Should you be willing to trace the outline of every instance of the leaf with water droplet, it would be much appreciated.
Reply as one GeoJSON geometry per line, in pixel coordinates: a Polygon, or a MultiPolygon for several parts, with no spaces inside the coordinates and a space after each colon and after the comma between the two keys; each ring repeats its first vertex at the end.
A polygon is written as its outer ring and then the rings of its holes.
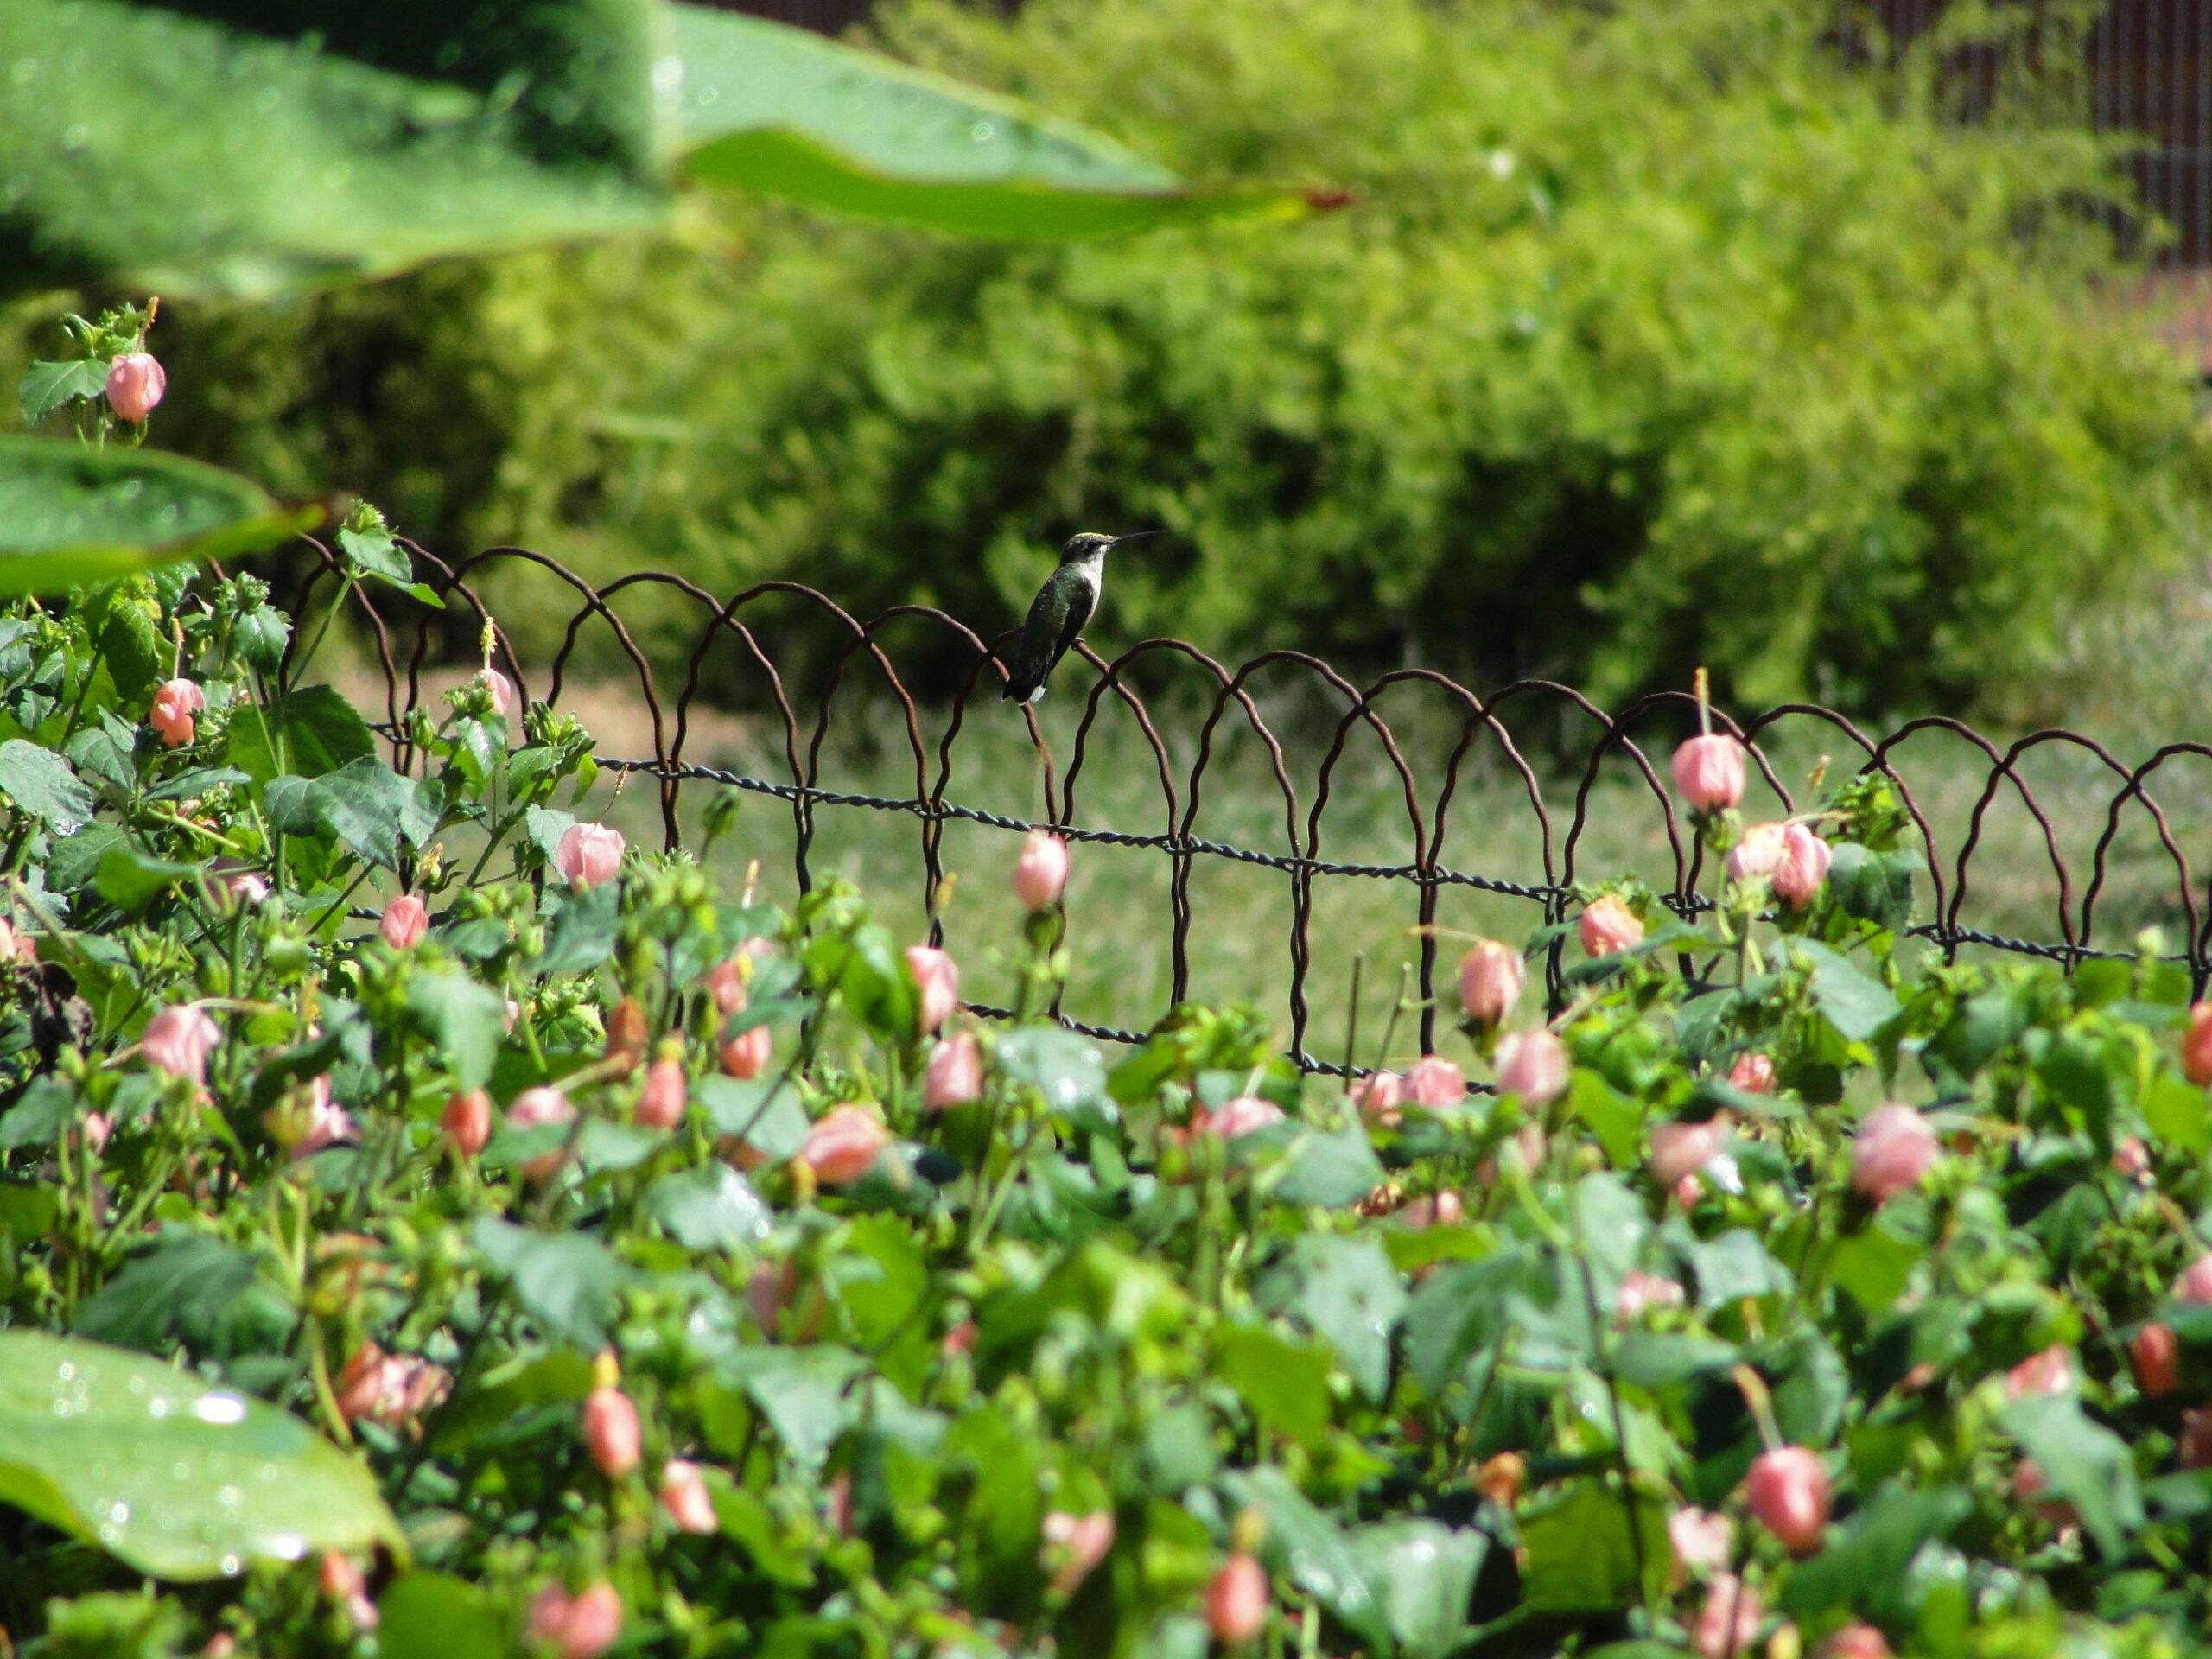
{"type": "Polygon", "coordinates": [[[196,1580],[237,1574],[250,1560],[293,1560],[325,1548],[360,1553],[381,1542],[404,1554],[404,1538],[367,1471],[304,1423],[273,1407],[178,1371],[152,1357],[86,1341],[16,1330],[0,1332],[0,1500],[98,1545],[137,1572],[169,1580],[196,1580]]]}

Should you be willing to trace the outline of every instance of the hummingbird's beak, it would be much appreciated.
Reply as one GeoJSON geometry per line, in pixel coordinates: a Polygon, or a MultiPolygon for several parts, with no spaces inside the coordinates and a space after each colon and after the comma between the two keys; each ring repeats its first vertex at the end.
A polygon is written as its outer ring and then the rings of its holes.
{"type": "Polygon", "coordinates": [[[1129,534],[1115,538],[1108,545],[1111,547],[1117,547],[1127,543],[1166,533],[1164,529],[1154,529],[1129,534]]]}

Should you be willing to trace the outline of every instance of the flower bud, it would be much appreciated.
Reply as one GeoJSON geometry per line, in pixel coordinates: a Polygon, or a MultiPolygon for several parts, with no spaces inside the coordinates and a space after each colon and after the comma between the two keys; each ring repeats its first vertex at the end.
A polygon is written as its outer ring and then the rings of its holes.
{"type": "Polygon", "coordinates": [[[441,1131],[454,1152],[465,1161],[476,1159],[490,1139],[493,1105],[487,1094],[481,1089],[454,1092],[448,1099],[441,1117],[441,1131]]]}
{"type": "Polygon", "coordinates": [[[142,1052],[151,1066],[171,1075],[185,1077],[196,1084],[205,1084],[207,1058],[221,1040],[221,1030],[201,1009],[188,1004],[163,1007],[150,1019],[141,1039],[142,1052]]]}
{"type": "Polygon", "coordinates": [[[606,1059],[619,1063],[625,1071],[639,1064],[645,1056],[650,1034],[647,1016],[641,1002],[634,996],[625,996],[610,1012],[607,1020],[606,1059]]]}
{"type": "Polygon", "coordinates": [[[1755,1050],[1739,1056],[1731,1069],[1727,1080],[1732,1087],[1747,1093],[1766,1096],[1775,1093],[1777,1083],[1776,1071],[1770,1056],[1755,1050]]]}
{"type": "Polygon", "coordinates": [[[1918,1184],[1934,1164],[1940,1150],[1937,1136],[1919,1112],[1908,1106],[1894,1103],[1880,1107],[1868,1116],[1853,1137],[1852,1186],[1878,1205],[1918,1184]]]}
{"type": "Polygon", "coordinates": [[[1351,1085],[1350,1097],[1365,1120],[1383,1128],[1395,1128],[1402,1120],[1401,1106],[1406,1096],[1405,1080],[1394,1071],[1379,1069],[1351,1085]]]}
{"type": "Polygon", "coordinates": [[[772,1054],[772,1039],[769,1027],[758,1024],[721,1044],[719,1051],[720,1062],[725,1073],[741,1080],[753,1080],[766,1070],[772,1054]]]}
{"type": "Polygon", "coordinates": [[[1671,1514],[1667,1523],[1669,1540],[1680,1566],[1686,1570],[1711,1574],[1726,1571],[1732,1560],[1733,1548],[1733,1526],[1726,1515],[1688,1506],[1671,1514]]]}
{"type": "Polygon", "coordinates": [[[2146,1396],[2158,1397],[2171,1393],[2179,1386],[2180,1346],[2176,1332],[2162,1323],[2146,1324],[2129,1343],[2130,1363],[2138,1384],[2146,1396]]]}
{"type": "Polygon", "coordinates": [[[1484,1498],[1507,1510],[1512,1510],[1525,1485],[1529,1471],[1525,1458],[1516,1452],[1502,1452],[1484,1461],[1476,1471],[1473,1483],[1476,1489],[1484,1498]]]}
{"type": "Polygon", "coordinates": [[[1729,878],[1740,884],[1773,880],[1789,854],[1788,825],[1779,822],[1751,825],[1728,855],[1725,868],[1729,878]]]}
{"type": "Polygon", "coordinates": [[[1484,1031],[1495,1029],[1511,1011],[1521,995],[1526,974],[1521,957],[1511,947],[1491,939],[1478,943],[1463,958],[1458,972],[1458,992],[1468,1020],[1484,1031]]]}
{"type": "Polygon", "coordinates": [[[1739,803],[1745,783],[1745,747],[1732,735],[1713,734],[1688,740],[1676,749],[1672,760],[1672,772],[1676,789],[1694,813],[1703,815],[1732,809],[1739,803]]]}
{"type": "Polygon", "coordinates": [[[136,352],[121,354],[111,362],[104,386],[110,406],[119,419],[133,424],[143,423],[166,393],[166,375],[163,367],[149,353],[136,352]]]}
{"type": "Polygon", "coordinates": [[[1746,1505],[1752,1516],[1775,1535],[1792,1554],[1802,1557],[1817,1550],[1828,1516],[1830,1498],[1827,1472],[1818,1455],[1808,1448],[1792,1446],[1766,1452],[1753,1461],[1745,1480],[1746,1505]]]}
{"type": "Polygon", "coordinates": [[[558,1659],[596,1659],[614,1645],[621,1632],[622,1608],[619,1594],[609,1582],[601,1579],[572,1598],[558,1584],[547,1586],[531,1600],[528,1631],[536,1642],[551,1646],[558,1659]]]}
{"type": "Polygon", "coordinates": [[[1703,1659],[1749,1659],[1765,1611],[1757,1592],[1732,1573],[1715,1573],[1708,1581],[1707,1596],[1690,1627],[1693,1650],[1703,1659]]]}
{"type": "Polygon", "coordinates": [[[925,945],[917,945],[907,948],[905,955],[919,991],[918,1029],[925,1035],[935,1033],[958,1007],[959,973],[957,966],[950,952],[925,945]]]}
{"type": "Polygon", "coordinates": [[[1583,913],[1577,930],[1585,953],[1594,958],[1617,954],[1638,944],[1644,937],[1646,928],[1618,895],[1605,894],[1592,903],[1583,913]]]}
{"type": "Polygon", "coordinates": [[[1519,1097],[1525,1106],[1538,1107],[1550,1103],[1566,1091],[1570,1065],[1565,1044],[1548,1028],[1511,1033],[1502,1041],[1498,1050],[1498,1087],[1519,1097]]]}
{"type": "Polygon", "coordinates": [[[2114,1150],[2111,1160],[2112,1168],[2124,1178],[2149,1185],[2152,1173],[2152,1158],[2148,1146],[2141,1137],[2132,1135],[2125,1138],[2114,1150]]]}
{"type": "Polygon", "coordinates": [[[1225,1647],[1238,1647],[1255,1640],[1264,1629],[1269,1598],[1269,1587],[1266,1573],[1254,1557],[1241,1553],[1231,1555],[1210,1582],[1205,1597],[1206,1618],[1215,1640],[1225,1647]]]}
{"type": "Polygon", "coordinates": [[[1072,1595],[1111,1548],[1117,1530],[1112,1512],[1102,1510],[1080,1516],[1061,1511],[1049,1512],[1043,1520],[1040,1564],[1050,1567],[1056,1556],[1059,1564],[1052,1569],[1052,1585],[1055,1592],[1064,1598],[1072,1595]]]}
{"type": "Polygon", "coordinates": [[[1450,1107],[1465,1103],[1466,1090],[1465,1076],[1456,1064],[1432,1054],[1418,1061],[1405,1076],[1404,1096],[1414,1103],[1433,1109],[1450,1107]]]}
{"type": "Polygon", "coordinates": [[[2212,1304],[2212,1251],[2196,1258],[2176,1280],[2171,1292],[2177,1300],[2186,1304],[2212,1304]]]}
{"type": "Polygon", "coordinates": [[[712,1535],[719,1530],[719,1522],[698,1465],[683,1459],[671,1459],[664,1464],[657,1497],[664,1510],[678,1530],[696,1535],[712,1535]]]}
{"type": "Polygon", "coordinates": [[[1456,1225],[1465,1218],[1464,1202],[1456,1192],[1446,1190],[1431,1196],[1416,1198],[1396,1211],[1396,1221],[1408,1230],[1423,1230],[1433,1225],[1456,1225]]]}
{"type": "Polygon", "coordinates": [[[1686,1288],[1677,1281],[1639,1269],[1632,1269],[1624,1276],[1617,1298],[1615,1320],[1621,1325],[1633,1324],[1649,1308],[1681,1308],[1686,1305],[1686,1288]]]}
{"type": "Polygon", "coordinates": [[[671,1130],[682,1122],[688,1105],[688,1082],[681,1059],[665,1057],[655,1061],[648,1069],[635,1110],[635,1121],[645,1128],[671,1130]]]}
{"type": "Polygon", "coordinates": [[[1785,825],[1783,854],[1770,876],[1776,895],[1794,909],[1804,907],[1818,892],[1826,880],[1833,856],[1832,846],[1806,825],[1794,821],[1785,825]]]}
{"type": "Polygon", "coordinates": [[[1262,1098],[1242,1096],[1224,1102],[1207,1114],[1204,1125],[1207,1131],[1226,1141],[1281,1123],[1286,1116],[1279,1107],[1262,1098]]]}
{"type": "Polygon", "coordinates": [[[872,1167],[892,1137],[881,1122],[861,1106],[849,1104],[837,1106],[812,1125],[797,1158],[810,1170],[817,1181],[834,1185],[848,1185],[862,1178],[872,1167]]]}
{"type": "Polygon", "coordinates": [[[1050,910],[1061,903],[1068,877],[1070,862],[1067,843],[1060,837],[1039,830],[1029,833],[1014,868],[1014,886],[1020,902],[1033,914],[1050,910]]]}
{"type": "Polygon", "coordinates": [[[2005,1383],[2007,1399],[2014,1401],[2033,1395],[2062,1395],[2072,1392],[2076,1383],[2070,1353],[2064,1346],[2053,1345],[2030,1357],[2007,1370],[2005,1383]]]}
{"type": "Polygon", "coordinates": [[[626,843],[620,832],[601,823],[575,823],[564,831],[556,845],[554,861],[556,868],[572,887],[581,890],[605,883],[617,875],[626,843]]]}
{"type": "Polygon", "coordinates": [[[582,1409],[581,1427],[586,1446],[594,1463],[609,1479],[620,1479],[636,1469],[640,1459],[642,1433],[639,1415],[635,1406],[618,1388],[603,1386],[595,1389],[587,1396],[582,1409]]]}
{"type": "MultiPolygon", "coordinates": [[[[574,1105],[559,1090],[548,1087],[535,1087],[522,1091],[509,1106],[505,1117],[508,1128],[519,1130],[551,1124],[567,1124],[575,1116],[574,1105]]],[[[530,1179],[545,1179],[557,1172],[563,1161],[563,1153],[557,1148],[522,1161],[520,1172],[530,1179]]]]}
{"type": "Polygon", "coordinates": [[[1881,1631],[1873,1625],[1855,1622],[1832,1634],[1818,1650],[1817,1659],[1893,1659],[1892,1652],[1881,1631]]]}
{"type": "Polygon", "coordinates": [[[2177,1446],[2177,1459],[2184,1469],[2201,1469],[2212,1467],[2212,1408],[2193,1408],[2183,1411],[2177,1446]]]}
{"type": "Polygon", "coordinates": [[[982,1089],[981,1052],[977,1039],[971,1033],[961,1032],[937,1043],[931,1052],[925,1074],[924,1097],[925,1108],[932,1111],[969,1103],[981,1098],[982,1089]]]}
{"type": "Polygon", "coordinates": [[[196,732],[194,715],[206,709],[206,697],[200,687],[190,680],[180,677],[166,681],[153,695],[148,721],[165,747],[182,747],[194,742],[196,732]]]}
{"type": "Polygon", "coordinates": [[[408,950],[419,943],[427,933],[428,923],[427,907],[419,897],[410,894],[402,894],[387,903],[380,921],[379,931],[385,941],[394,950],[408,950]]]}
{"type": "Polygon", "coordinates": [[[1700,1173],[1720,1150],[1724,1138],[1724,1126],[1718,1119],[1695,1123],[1671,1122],[1655,1125],[1649,1132],[1651,1150],[1648,1166],[1654,1179],[1662,1187],[1671,1187],[1700,1173]]]}
{"type": "Polygon", "coordinates": [[[2188,1012],[2188,1025],[2182,1039],[2181,1052],[2184,1073],[2191,1083],[2202,1086],[2212,1084],[2212,1001],[2200,1001],[2192,1005],[2188,1012]]]}

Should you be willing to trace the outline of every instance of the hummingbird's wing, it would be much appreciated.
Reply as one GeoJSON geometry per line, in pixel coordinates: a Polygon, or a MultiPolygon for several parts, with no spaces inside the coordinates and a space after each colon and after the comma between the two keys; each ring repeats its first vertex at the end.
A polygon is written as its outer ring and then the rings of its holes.
{"type": "Polygon", "coordinates": [[[1001,693],[1004,699],[1028,702],[1037,701],[1051,672],[1072,644],[1095,609],[1096,595],[1090,583],[1065,566],[1043,585],[1030,608],[1009,664],[1010,677],[1001,693]]]}

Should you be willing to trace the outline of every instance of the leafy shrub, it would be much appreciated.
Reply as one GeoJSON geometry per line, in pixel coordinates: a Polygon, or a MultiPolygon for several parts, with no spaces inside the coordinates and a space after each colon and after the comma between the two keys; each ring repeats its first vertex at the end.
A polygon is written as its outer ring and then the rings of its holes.
{"type": "MultiPolygon", "coordinates": [[[[836,886],[785,914],[718,892],[690,855],[638,853],[567,813],[593,781],[589,739],[486,671],[408,722],[408,772],[329,688],[271,684],[290,627],[251,576],[191,582],[172,572],[0,621],[7,932],[0,947],[0,1616],[26,1656],[216,1651],[415,1655],[673,1654],[1204,1654],[1215,1636],[1389,1656],[1486,1650],[1717,1654],[1789,1623],[1782,1652],[1869,1620],[1906,1654],[2181,1653],[2205,1615],[2212,1261],[2203,1251],[2212,1017],[2152,940],[2139,959],[1988,968],[1913,962],[1904,817],[1879,783],[1847,784],[1808,827],[1707,826],[1742,876],[1688,918],[1624,887],[1519,947],[1484,945],[1464,974],[1471,1068],[1403,1052],[1403,1016],[1370,1047],[1408,1075],[1344,1088],[1291,1069],[1250,1014],[1190,1007],[1119,1055],[1037,1017],[1067,971],[1048,847],[1019,873],[1027,929],[967,990],[1017,1010],[1008,1023],[962,1011],[950,962],[907,950],[836,886]],[[1523,957],[1559,975],[1543,1013],[1523,957]]],[[[405,579],[366,515],[340,539],[356,578],[405,579]]],[[[1730,798],[1725,753],[1696,782],[1716,810],[1730,798]]]]}
{"type": "Polygon", "coordinates": [[[1113,640],[1176,631],[1220,653],[1293,645],[1370,665],[1414,657],[1489,683],[1549,671],[1616,697],[1713,661],[1729,695],[1756,702],[1807,692],[1862,709],[2031,703],[2061,623],[2140,570],[2171,566],[2204,496],[2187,390],[2140,322],[2097,296],[2125,274],[2084,208],[2112,184],[2097,146],[2061,121],[1946,124],[1930,76],[1845,73],[1822,41],[1824,9],[1769,0],[1586,7],[1378,0],[1043,0],[1015,12],[895,0],[879,24],[895,49],[1088,115],[1195,176],[1267,174],[1350,187],[1357,205],[1313,225],[1182,232],[1072,248],[975,247],[756,211],[734,225],[736,263],[661,252],[533,257],[330,302],[270,355],[298,360],[232,416],[184,410],[187,442],[282,483],[357,485],[447,546],[518,537],[609,571],[661,564],[722,587],[775,575],[817,582],[859,613],[918,598],[1008,626],[1071,529],[1168,524],[1176,537],[1120,559],[1099,632],[1113,640]]]}

